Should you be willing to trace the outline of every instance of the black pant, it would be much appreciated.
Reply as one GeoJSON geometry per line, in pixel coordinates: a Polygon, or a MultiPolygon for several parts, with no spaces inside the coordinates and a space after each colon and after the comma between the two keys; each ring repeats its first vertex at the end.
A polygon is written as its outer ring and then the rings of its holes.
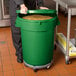
{"type": "MultiPolygon", "coordinates": [[[[17,55],[18,54],[22,54],[22,48],[21,37],[21,33],[20,28],[16,27],[15,26],[16,16],[17,18],[16,10],[19,9],[17,5],[12,1],[14,0],[10,0],[9,3],[9,10],[11,22],[11,29],[13,42],[14,46],[16,50],[17,55]]],[[[28,7],[30,9],[35,9],[36,8],[35,4],[31,6],[29,4],[28,7]]]]}
{"type": "Polygon", "coordinates": [[[16,17],[12,17],[11,20],[11,26],[12,38],[14,46],[16,50],[17,55],[20,54],[22,54],[22,50],[21,37],[21,33],[20,28],[16,27],[15,28],[15,23],[16,17]]]}

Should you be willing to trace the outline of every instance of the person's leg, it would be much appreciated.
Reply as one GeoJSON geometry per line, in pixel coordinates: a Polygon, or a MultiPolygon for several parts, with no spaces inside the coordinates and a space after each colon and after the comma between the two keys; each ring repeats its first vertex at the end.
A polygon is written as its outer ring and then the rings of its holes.
{"type": "Polygon", "coordinates": [[[10,0],[9,3],[9,12],[10,16],[11,26],[12,38],[14,46],[16,50],[17,60],[18,62],[22,62],[23,58],[22,60],[22,49],[21,36],[20,28],[15,27],[15,23],[16,19],[17,16],[16,11],[18,8],[14,1],[12,0],[10,0]]]}
{"type": "MultiPolygon", "coordinates": [[[[15,20],[16,20],[17,14],[16,15],[17,5],[15,4],[13,0],[11,0],[9,1],[9,12],[10,12],[10,17],[11,17],[11,32],[12,32],[13,45],[14,44],[14,46],[16,49],[17,60],[18,62],[22,62],[22,44],[21,44],[21,32],[20,32],[20,28],[15,27],[15,20]]],[[[33,1],[34,5],[32,6],[32,4],[31,5],[27,3],[27,7],[28,7],[28,9],[35,9],[36,8],[35,3],[33,1]],[[32,7],[31,7],[32,6],[32,7]]],[[[30,3],[31,3],[31,2],[30,3]]]]}
{"type": "Polygon", "coordinates": [[[21,37],[21,33],[20,28],[16,27],[15,28],[15,24],[16,16],[12,16],[14,17],[11,17],[11,26],[12,38],[15,49],[16,49],[17,61],[21,63],[23,61],[22,56],[22,48],[21,37]]]}

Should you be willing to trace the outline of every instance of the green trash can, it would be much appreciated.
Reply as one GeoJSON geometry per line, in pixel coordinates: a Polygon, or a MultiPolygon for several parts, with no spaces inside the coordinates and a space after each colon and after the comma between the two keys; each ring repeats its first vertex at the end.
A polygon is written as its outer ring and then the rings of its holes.
{"type": "MultiPolygon", "coordinates": [[[[54,32],[56,25],[59,25],[59,21],[56,13],[56,10],[28,10],[27,13],[27,15],[19,14],[18,15],[16,21],[16,27],[20,27],[21,29],[22,44],[23,52],[23,57],[24,63],[25,65],[30,67],[34,69],[34,70],[42,68],[46,68],[50,67],[53,60],[53,56],[54,42],[54,32]],[[23,19],[22,17],[29,15],[31,14],[39,14],[53,17],[52,19],[42,20],[31,20],[23,19]]],[[[18,11],[16,12],[18,13],[18,11]]]]}

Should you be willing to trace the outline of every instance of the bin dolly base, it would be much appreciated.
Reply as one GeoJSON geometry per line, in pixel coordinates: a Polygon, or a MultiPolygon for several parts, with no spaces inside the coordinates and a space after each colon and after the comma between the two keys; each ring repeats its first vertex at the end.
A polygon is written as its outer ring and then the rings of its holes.
{"type": "Polygon", "coordinates": [[[36,72],[38,71],[36,70],[43,69],[48,69],[52,66],[53,62],[53,61],[52,59],[51,63],[49,63],[45,65],[39,66],[35,66],[28,64],[24,61],[24,65],[33,69],[35,73],[36,72]]]}

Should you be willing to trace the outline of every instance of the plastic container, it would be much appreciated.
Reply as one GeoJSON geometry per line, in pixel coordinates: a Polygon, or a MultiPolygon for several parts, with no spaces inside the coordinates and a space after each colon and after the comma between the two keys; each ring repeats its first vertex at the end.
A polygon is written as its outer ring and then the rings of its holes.
{"type": "MultiPolygon", "coordinates": [[[[53,58],[54,41],[54,32],[56,25],[60,24],[59,23],[58,16],[57,18],[56,11],[54,10],[29,10],[27,15],[18,14],[17,18],[16,21],[16,27],[20,27],[21,29],[22,44],[23,52],[23,59],[25,64],[30,67],[34,69],[44,68],[50,66],[52,62],[53,58]],[[39,14],[53,17],[52,19],[44,20],[31,20],[23,19],[22,17],[29,15],[31,14],[39,14]]],[[[16,12],[18,13],[18,11],[16,12]]]]}

